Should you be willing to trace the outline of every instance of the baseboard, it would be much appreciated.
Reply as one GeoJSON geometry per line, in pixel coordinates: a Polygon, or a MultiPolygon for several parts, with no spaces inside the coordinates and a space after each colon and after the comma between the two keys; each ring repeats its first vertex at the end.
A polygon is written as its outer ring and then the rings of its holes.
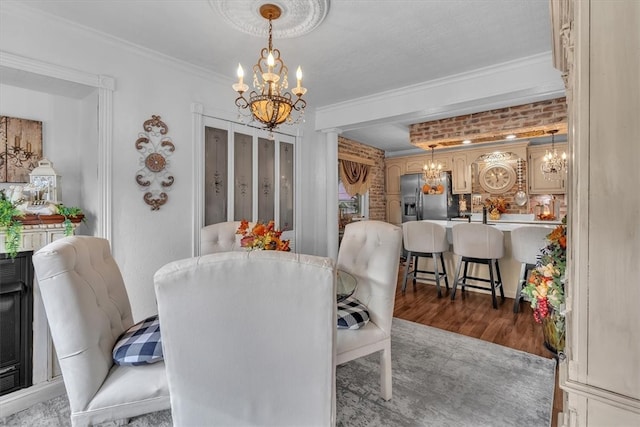
{"type": "Polygon", "coordinates": [[[10,415],[28,408],[36,404],[58,396],[66,392],[62,376],[58,378],[26,388],[4,396],[0,397],[0,420],[10,415]]]}

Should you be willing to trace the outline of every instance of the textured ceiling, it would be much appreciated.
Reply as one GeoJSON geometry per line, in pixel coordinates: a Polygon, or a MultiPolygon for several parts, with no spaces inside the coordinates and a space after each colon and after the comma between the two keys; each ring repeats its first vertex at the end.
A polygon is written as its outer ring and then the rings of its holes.
{"type": "MultiPolygon", "coordinates": [[[[274,39],[274,47],[279,48],[290,70],[302,65],[308,104],[319,107],[403,87],[545,52],[552,50],[548,0],[334,0],[326,3],[328,7],[320,12],[324,19],[311,31],[297,37],[274,39]]],[[[266,37],[253,36],[237,29],[221,14],[215,0],[55,0],[30,0],[21,2],[23,6],[38,9],[129,42],[154,50],[198,66],[228,78],[231,86],[238,62],[249,66],[255,62],[260,51],[266,44],[266,37]]],[[[407,124],[388,125],[352,131],[346,136],[388,150],[410,149],[407,124]]],[[[256,10],[263,1],[241,1],[256,10]]],[[[292,1],[278,0],[271,3],[288,5],[292,1]]]]}

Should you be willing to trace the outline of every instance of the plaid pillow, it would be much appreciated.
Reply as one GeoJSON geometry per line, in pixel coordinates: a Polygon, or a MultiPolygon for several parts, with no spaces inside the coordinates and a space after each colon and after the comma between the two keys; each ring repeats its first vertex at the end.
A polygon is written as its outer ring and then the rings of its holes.
{"type": "Polygon", "coordinates": [[[118,365],[141,365],[154,363],[163,359],[162,345],[158,315],[154,315],[132,326],[120,336],[115,345],[112,352],[114,363],[118,365]]]}
{"type": "Polygon", "coordinates": [[[338,329],[358,329],[365,326],[369,319],[369,314],[366,306],[352,296],[350,296],[342,300],[337,303],[337,325],[338,329]]]}

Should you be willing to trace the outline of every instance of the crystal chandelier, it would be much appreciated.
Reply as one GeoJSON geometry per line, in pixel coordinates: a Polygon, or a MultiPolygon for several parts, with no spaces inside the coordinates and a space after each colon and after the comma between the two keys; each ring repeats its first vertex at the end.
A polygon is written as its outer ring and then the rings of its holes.
{"type": "Polygon", "coordinates": [[[434,149],[437,145],[433,144],[428,146],[431,148],[431,164],[425,164],[423,168],[423,172],[426,183],[432,186],[437,185],[441,183],[442,169],[442,165],[439,163],[436,164],[434,160],[434,149]]]}
{"type": "Polygon", "coordinates": [[[301,68],[296,69],[297,85],[291,92],[297,97],[294,101],[291,93],[287,92],[288,86],[288,69],[280,55],[280,51],[272,47],[272,21],[280,17],[282,12],[279,6],[271,4],[264,4],[259,8],[261,16],[269,21],[268,38],[268,47],[262,49],[260,57],[253,67],[253,89],[249,95],[249,99],[245,98],[244,93],[248,90],[248,86],[243,82],[244,72],[240,64],[237,72],[238,82],[232,85],[233,89],[240,94],[235,103],[241,116],[242,110],[249,108],[252,118],[262,123],[270,132],[286,121],[289,124],[294,124],[303,120],[306,101],[301,98],[308,90],[301,86],[302,80],[301,68]],[[295,120],[291,116],[293,110],[300,112],[295,120]]]}
{"type": "Polygon", "coordinates": [[[554,137],[558,130],[552,130],[547,133],[550,133],[552,138],[551,149],[546,152],[541,165],[541,170],[545,179],[550,180],[561,180],[565,178],[567,166],[567,157],[565,151],[559,156],[554,145],[554,137]]]}

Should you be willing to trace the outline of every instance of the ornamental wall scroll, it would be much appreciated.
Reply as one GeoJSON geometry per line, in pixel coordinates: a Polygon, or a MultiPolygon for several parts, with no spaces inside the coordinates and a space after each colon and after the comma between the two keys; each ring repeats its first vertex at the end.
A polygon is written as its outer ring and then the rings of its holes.
{"type": "Polygon", "coordinates": [[[135,179],[142,191],[145,191],[143,198],[146,203],[151,206],[151,210],[157,210],[168,201],[168,197],[166,191],[170,190],[171,185],[174,183],[174,178],[170,173],[168,169],[170,165],[168,158],[173,152],[175,148],[171,138],[165,136],[168,131],[167,125],[162,121],[160,116],[152,115],[150,119],[145,121],[143,125],[144,132],[139,133],[135,146],[141,156],[139,162],[142,167],[137,171],[135,179]]]}

